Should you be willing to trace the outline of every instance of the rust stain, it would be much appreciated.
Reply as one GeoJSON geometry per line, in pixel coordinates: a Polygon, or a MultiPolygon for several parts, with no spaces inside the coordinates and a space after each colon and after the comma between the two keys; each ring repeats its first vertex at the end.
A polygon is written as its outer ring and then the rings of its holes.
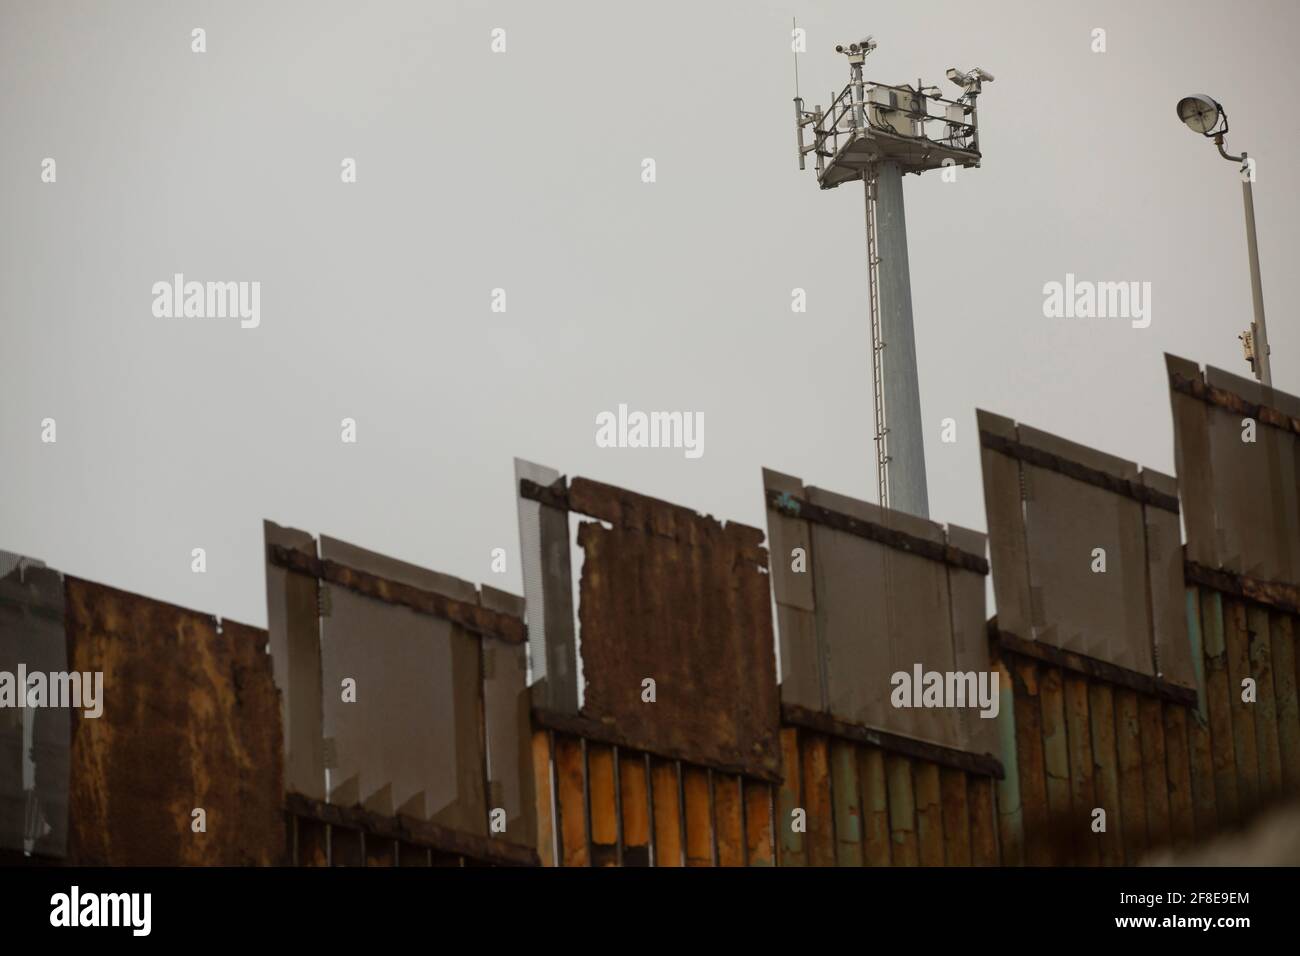
{"type": "Polygon", "coordinates": [[[70,670],[104,672],[104,714],[95,720],[73,713],[69,807],[69,860],[81,865],[272,865],[285,860],[280,712],[263,630],[225,621],[219,634],[213,617],[70,577],[66,579],[68,657],[70,670]],[[206,832],[194,833],[191,827],[195,807],[206,811],[206,832]]]}
{"type": "Polygon", "coordinates": [[[762,531],[733,523],[727,525],[691,510],[577,477],[569,488],[571,508],[611,524],[581,523],[577,540],[585,553],[580,592],[581,649],[586,687],[583,715],[619,727],[635,748],[771,778],[780,773],[778,749],[779,710],[766,557],[762,531]],[[655,702],[642,700],[644,679],[655,680],[655,702]]]}

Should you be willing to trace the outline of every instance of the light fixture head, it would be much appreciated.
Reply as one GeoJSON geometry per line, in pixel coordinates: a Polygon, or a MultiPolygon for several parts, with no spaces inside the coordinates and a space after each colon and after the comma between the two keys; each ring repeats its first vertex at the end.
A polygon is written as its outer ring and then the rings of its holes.
{"type": "Polygon", "coordinates": [[[1193,131],[1208,137],[1227,132],[1226,114],[1221,105],[1213,98],[1204,94],[1186,96],[1178,101],[1177,108],[1177,116],[1193,131]]]}

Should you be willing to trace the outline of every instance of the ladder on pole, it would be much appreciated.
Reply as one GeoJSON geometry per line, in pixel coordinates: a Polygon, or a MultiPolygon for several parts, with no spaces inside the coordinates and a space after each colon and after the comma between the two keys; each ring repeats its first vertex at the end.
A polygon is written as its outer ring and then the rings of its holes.
{"type": "Polygon", "coordinates": [[[887,473],[889,460],[883,386],[883,351],[886,345],[882,340],[879,289],[879,258],[877,240],[876,207],[877,167],[873,164],[863,177],[865,193],[872,361],[872,370],[877,479],[878,483],[878,502],[882,508],[889,508],[887,473]]]}

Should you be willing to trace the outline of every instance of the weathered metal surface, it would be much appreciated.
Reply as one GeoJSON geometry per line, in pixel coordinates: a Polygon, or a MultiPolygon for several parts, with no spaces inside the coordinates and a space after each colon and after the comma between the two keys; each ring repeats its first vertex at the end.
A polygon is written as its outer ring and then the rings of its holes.
{"type": "Polygon", "coordinates": [[[805,811],[806,832],[790,829],[787,837],[777,836],[780,865],[897,866],[996,865],[1000,862],[993,778],[886,751],[872,745],[826,736],[818,732],[790,727],[782,730],[787,781],[778,794],[779,817],[797,809],[805,811]]]}
{"type": "MultiPolygon", "coordinates": [[[[808,563],[812,552],[811,525],[806,521],[792,518],[769,508],[767,515],[772,586],[776,605],[776,621],[782,669],[780,695],[782,701],[815,710],[824,709],[826,697],[826,676],[823,667],[796,663],[792,668],[789,662],[820,662],[813,573],[808,563]]],[[[803,499],[805,495],[803,483],[798,479],[763,468],[764,489],[803,499]]]]}
{"type": "Polygon", "coordinates": [[[989,565],[983,555],[972,553],[946,543],[941,543],[822,506],[810,500],[802,499],[787,492],[769,489],[767,493],[768,508],[784,516],[824,526],[874,542],[902,552],[944,563],[980,574],[989,573],[989,565]]]}
{"type": "MultiPolygon", "coordinates": [[[[68,842],[69,740],[73,710],[47,698],[44,706],[17,706],[32,700],[28,693],[35,692],[20,675],[53,675],[68,672],[64,622],[64,583],[61,575],[38,562],[5,552],[0,555],[0,670],[12,684],[7,688],[8,699],[0,710],[0,848],[42,857],[65,857],[68,842]]],[[[54,693],[54,681],[45,686],[45,695],[54,693]]],[[[78,681],[93,680],[93,675],[83,675],[78,681]]]]}
{"type": "MultiPolygon", "coordinates": [[[[482,835],[487,833],[485,749],[481,729],[482,683],[479,639],[442,616],[433,616],[344,587],[332,589],[330,614],[322,620],[321,643],[325,737],[333,742],[335,760],[330,772],[331,803],[358,803],[380,814],[402,814],[482,835]],[[344,682],[354,682],[354,694],[345,693],[344,682]]],[[[381,573],[406,576],[406,581],[384,578],[390,585],[435,593],[432,588],[444,587],[459,593],[456,603],[468,606],[474,587],[322,535],[320,565],[347,569],[348,574],[376,578],[381,573]]]]}
{"type": "Polygon", "coordinates": [[[990,431],[981,431],[980,438],[983,447],[1042,469],[1052,471],[1102,489],[1175,514],[1179,513],[1179,503],[1177,495],[1117,476],[1101,469],[1089,467],[1076,461],[990,431]]]}
{"type": "MultiPolygon", "coordinates": [[[[1194,691],[1197,686],[1196,670],[1186,617],[1184,566],[1179,515],[1148,506],[1143,509],[1146,536],[1147,576],[1149,584],[1155,672],[1158,680],[1194,691]]],[[[1171,495],[1177,495],[1177,478],[1145,468],[1140,475],[1143,484],[1171,495]]]]}
{"type": "Polygon", "coordinates": [[[835,864],[834,824],[829,761],[829,739],[822,735],[800,731],[803,804],[806,815],[805,845],[807,852],[807,863],[811,866],[829,866],[835,864]]]}
{"type": "Polygon", "coordinates": [[[1001,629],[1024,641],[1033,642],[1149,676],[1158,676],[1167,683],[1190,689],[1194,682],[1180,578],[1181,555],[1172,479],[1129,462],[982,411],[978,413],[994,579],[1001,629]]]}
{"type": "Polygon", "coordinates": [[[1256,683],[1256,702],[1254,708],[1255,734],[1259,765],[1260,798],[1265,805],[1277,799],[1282,795],[1282,767],[1279,738],[1278,703],[1275,693],[1274,670],[1268,608],[1251,605],[1246,608],[1249,671],[1256,683]]]}
{"type": "Polygon", "coordinates": [[[856,750],[857,746],[852,741],[831,738],[832,794],[836,843],[835,850],[836,864],[843,866],[862,866],[862,814],[856,750]]]}
{"type": "Polygon", "coordinates": [[[75,714],[72,729],[69,857],[83,865],[276,864],[285,859],[285,828],[282,813],[282,737],[279,700],[274,684],[265,631],[227,621],[219,625],[209,616],[77,579],[66,578],[68,661],[70,669],[103,673],[105,702],[102,716],[94,720],[75,714]],[[206,832],[195,832],[193,809],[205,810],[206,832]]]}
{"type": "Polygon", "coordinates": [[[1023,858],[1025,863],[1032,866],[1047,865],[1050,861],[1049,845],[1042,835],[1047,831],[1049,820],[1043,739],[1043,726],[1038,677],[1039,666],[1032,660],[1011,658],[1006,665],[1013,679],[1014,701],[1015,749],[1019,774],[1019,795],[1023,828],[1023,858]]]}
{"type": "Polygon", "coordinates": [[[716,860],[710,779],[709,771],[703,767],[683,765],[681,771],[686,860],[686,867],[707,867],[715,865],[716,860]]]}
{"type": "Polygon", "coordinates": [[[944,864],[951,866],[967,866],[971,864],[971,823],[968,799],[968,783],[966,775],[956,769],[942,768],[940,780],[943,820],[942,827],[944,838],[944,864]]]}
{"type": "Polygon", "coordinates": [[[1166,706],[1162,708],[1167,766],[1168,796],[1170,816],[1171,840],[1176,843],[1187,843],[1194,837],[1195,827],[1190,770],[1191,753],[1187,727],[1190,712],[1184,708],[1166,706]]]}
{"type": "MultiPolygon", "coordinates": [[[[495,823],[490,836],[499,843],[531,848],[537,844],[537,801],[522,599],[491,588],[478,589],[470,583],[323,536],[318,547],[309,536],[268,525],[268,577],[273,643],[287,658],[283,680],[308,702],[314,684],[320,711],[316,733],[323,740],[321,762],[328,765],[330,803],[391,818],[413,828],[429,822],[469,836],[487,837],[490,810],[505,810],[505,830],[495,823]],[[305,593],[295,596],[288,588],[309,581],[313,607],[287,613],[292,600],[305,605],[305,593]]],[[[342,827],[335,864],[373,857],[372,862],[392,861],[395,856],[381,846],[373,854],[356,828],[342,827]]],[[[302,724],[309,731],[312,714],[303,706],[302,724]]]]}
{"type": "Polygon", "coordinates": [[[620,750],[618,754],[618,782],[620,821],[620,857],[623,866],[644,867],[651,864],[651,830],[648,756],[644,754],[620,750]]]}
{"type": "Polygon", "coordinates": [[[1230,707],[1234,691],[1228,675],[1223,602],[1222,596],[1212,591],[1202,591],[1200,596],[1201,610],[1201,625],[1204,644],[1206,706],[1214,780],[1214,791],[1219,823],[1231,825],[1241,820],[1235,755],[1231,744],[1233,729],[1230,707]]]}
{"type": "Polygon", "coordinates": [[[1300,615],[1300,587],[1280,582],[1265,581],[1219,569],[1215,569],[1189,560],[1185,564],[1185,579],[1188,584],[1197,584],[1224,594],[1246,599],[1292,615],[1300,615]]]}
{"type": "Polygon", "coordinates": [[[1190,774],[1196,834],[1209,834],[1217,828],[1218,816],[1215,790],[1214,769],[1208,717],[1208,699],[1205,671],[1204,642],[1199,590],[1190,585],[1186,590],[1187,615],[1199,690],[1197,710],[1189,715],[1188,726],[1190,774]]]}
{"type": "Polygon", "coordinates": [[[310,534],[263,521],[266,566],[268,631],[274,679],[280,694],[281,719],[284,735],[284,776],[286,789],[317,799],[325,798],[325,757],[323,747],[323,714],[319,634],[319,584],[315,577],[291,571],[271,560],[271,550],[280,547],[296,550],[309,559],[317,556],[317,542],[310,534]]]}
{"type": "Polygon", "coordinates": [[[762,783],[745,781],[742,777],[746,848],[746,861],[748,866],[773,866],[776,860],[775,834],[773,828],[773,786],[762,783]]]}
{"type": "Polygon", "coordinates": [[[968,778],[972,856],[972,864],[978,866],[995,866],[1000,864],[995,803],[994,781],[987,778],[968,778]]]}
{"type": "Polygon", "coordinates": [[[651,757],[650,765],[654,829],[653,834],[654,867],[680,867],[684,865],[683,846],[683,819],[680,774],[680,766],[677,762],[651,757]]]}
{"type": "Polygon", "coordinates": [[[909,759],[895,754],[887,754],[885,760],[891,834],[891,860],[893,866],[918,866],[920,861],[916,830],[916,810],[912,774],[912,764],[909,759]]]}
{"type": "Polygon", "coordinates": [[[781,709],[783,724],[804,728],[811,731],[863,743],[943,766],[955,768],[971,773],[1001,778],[1004,772],[1001,762],[991,754],[974,754],[964,750],[942,746],[882,731],[873,730],[795,705],[783,704],[781,709]]]}
{"type": "Polygon", "coordinates": [[[743,833],[744,829],[741,791],[742,777],[711,772],[714,824],[717,865],[721,867],[736,867],[745,865],[746,851],[743,833]]]}
{"type": "Polygon", "coordinates": [[[1054,668],[1044,668],[1039,673],[1039,700],[1042,718],[1044,765],[1048,811],[1054,826],[1059,827],[1061,835],[1050,843],[1051,858],[1053,865],[1062,865],[1068,861],[1070,848],[1077,838],[1076,828],[1083,825],[1083,820],[1074,820],[1071,813],[1067,728],[1065,722],[1062,671],[1054,668]]]}
{"type": "Polygon", "coordinates": [[[1263,587],[1300,585],[1300,398],[1209,367],[1204,372],[1194,363],[1167,354],[1166,360],[1175,430],[1175,448],[1180,489],[1186,513],[1187,558],[1208,570],[1224,570],[1260,582],[1263,587]]]}
{"type": "MultiPolygon", "coordinates": [[[[534,781],[531,747],[530,695],[527,685],[526,646],[484,636],[482,640],[484,733],[487,747],[489,808],[506,810],[507,826],[503,838],[529,846],[537,846],[534,781]]],[[[522,598],[484,586],[479,597],[484,607],[522,619],[525,604],[522,598]]]]}
{"type": "Polygon", "coordinates": [[[780,732],[783,777],[776,794],[774,823],[776,833],[777,859],[780,866],[807,866],[807,857],[803,828],[794,826],[796,812],[803,810],[801,755],[799,743],[800,732],[794,727],[783,727],[780,732]]]}
{"type": "Polygon", "coordinates": [[[378,813],[354,806],[348,807],[327,803],[291,793],[285,796],[285,805],[288,812],[301,820],[308,820],[365,834],[368,849],[371,837],[379,841],[399,841],[405,848],[432,849],[442,853],[468,857],[478,861],[502,865],[535,866],[540,862],[537,853],[532,849],[443,826],[431,821],[424,821],[378,813]]]}
{"type": "MultiPolygon", "coordinates": [[[[275,565],[331,583],[377,601],[405,607],[418,613],[445,619],[475,633],[513,643],[523,643],[527,638],[526,628],[522,620],[512,615],[500,613],[473,603],[470,599],[457,599],[427,587],[419,587],[329,559],[314,559],[298,550],[273,544],[270,549],[270,560],[275,565]]],[[[447,577],[427,570],[433,586],[446,586],[447,577]]]]}
{"type": "Polygon", "coordinates": [[[977,707],[950,708],[894,707],[892,676],[902,671],[911,678],[918,663],[925,671],[977,673],[988,669],[984,606],[984,535],[937,523],[815,488],[805,488],[799,479],[764,469],[769,529],[782,557],[772,565],[782,649],[782,701],[793,713],[822,716],[836,723],[842,736],[851,726],[877,734],[870,741],[886,748],[905,738],[972,754],[989,754],[998,747],[994,723],[979,719],[977,707]],[[803,549],[796,562],[786,551],[797,547],[803,549]]]}
{"type": "Polygon", "coordinates": [[[1297,658],[1295,619],[1279,614],[1273,614],[1270,625],[1275,699],[1277,703],[1278,739],[1282,770],[1282,790],[1288,794],[1300,794],[1300,695],[1296,692],[1300,681],[1300,662],[1297,658]]]}
{"type": "Polygon", "coordinates": [[[1094,791],[1098,806],[1111,809],[1107,811],[1110,818],[1106,830],[1097,836],[1100,864],[1111,866],[1124,865],[1124,847],[1121,820],[1116,809],[1120,807],[1121,796],[1115,718],[1114,691],[1110,684],[1099,681],[1090,681],[1087,686],[1089,730],[1092,748],[1094,791]]]}
{"type": "Polygon", "coordinates": [[[1245,604],[1231,600],[1224,607],[1224,627],[1226,660],[1230,693],[1228,700],[1232,731],[1232,747],[1236,762],[1240,808],[1243,819],[1250,819],[1259,809],[1261,804],[1260,771],[1255,719],[1258,702],[1244,700],[1244,681],[1248,678],[1254,679],[1250,664],[1245,604]]]}
{"type": "MultiPolygon", "coordinates": [[[[1288,766],[1300,734],[1293,618],[1261,605],[1193,586],[1185,592],[1191,667],[1199,692],[1055,651],[1044,653],[1044,646],[998,634],[997,648],[1014,677],[1014,702],[1025,861],[1073,865],[1139,863],[1150,853],[1204,839],[1251,818],[1272,801],[1296,795],[1300,780],[1288,780],[1288,766]],[[1094,807],[1106,811],[1107,830],[1096,832],[1087,827],[1094,807]],[[1243,700],[1248,678],[1254,682],[1254,698],[1243,700]]],[[[1003,862],[1012,861],[1003,845],[1003,862]]]]}
{"type": "Polygon", "coordinates": [[[1119,815],[1125,852],[1125,860],[1129,865],[1138,863],[1149,847],[1148,813],[1144,777],[1141,730],[1138,707],[1138,694],[1125,688],[1116,688],[1114,694],[1117,750],[1120,785],[1119,815]]]}
{"type": "Polygon", "coordinates": [[[535,703],[556,712],[575,714],[579,706],[578,676],[566,479],[553,469],[516,458],[515,475],[520,491],[517,508],[530,640],[530,654],[535,703]],[[542,493],[540,497],[530,497],[525,491],[531,488],[542,493]]]}
{"type": "Polygon", "coordinates": [[[558,861],[556,814],[558,803],[555,793],[552,754],[552,734],[548,731],[541,729],[533,731],[531,748],[532,752],[533,786],[536,800],[537,850],[543,866],[556,866],[558,861]]]}
{"type": "Polygon", "coordinates": [[[917,762],[913,767],[913,776],[916,806],[917,838],[920,864],[926,866],[944,866],[944,835],[942,817],[940,774],[938,765],[917,762]]]}
{"type": "MultiPolygon", "coordinates": [[[[591,741],[629,749],[637,749],[637,737],[624,733],[613,723],[584,716],[559,713],[535,706],[531,712],[532,726],[583,738],[591,741]]],[[[655,756],[675,760],[688,760],[689,751],[665,747],[654,752],[655,756]]],[[[724,772],[746,774],[745,765],[716,761],[708,765],[713,769],[724,772]]],[[[754,779],[777,783],[781,778],[780,774],[769,772],[747,774],[754,779]]]]}
{"type": "Polygon", "coordinates": [[[1144,673],[1154,674],[1153,640],[1146,588],[1147,566],[1141,505],[1131,500],[1054,472],[1021,466],[1026,500],[1024,517],[1029,545],[1030,590],[1034,603],[1034,639],[1144,673]],[[1105,561],[1104,570],[1098,570],[1098,560],[1105,561]]]}
{"type": "Polygon", "coordinates": [[[618,866],[618,803],[615,772],[615,748],[590,742],[586,745],[587,775],[586,779],[590,821],[591,849],[591,865],[599,867],[618,866]]]}
{"type": "Polygon", "coordinates": [[[1065,672],[1063,676],[1070,793],[1070,817],[1075,823],[1074,835],[1075,859],[1086,865],[1098,865],[1100,861],[1100,842],[1087,824],[1091,821],[1092,810],[1098,805],[1096,798],[1094,745],[1091,736],[1087,680],[1082,676],[1065,672]]]}
{"type": "MultiPolygon", "coordinates": [[[[1179,359],[1169,365],[1170,386],[1173,391],[1190,396],[1208,404],[1289,432],[1300,435],[1300,416],[1288,410],[1248,399],[1228,388],[1218,387],[1205,381],[1196,366],[1183,360],[1179,359]]],[[[1293,408],[1297,403],[1296,397],[1283,394],[1281,398],[1293,408]]],[[[1261,387],[1246,379],[1237,379],[1253,387],[1252,391],[1261,387]]],[[[1274,402],[1278,400],[1278,393],[1270,388],[1274,402]]],[[[1167,360],[1174,358],[1167,355],[1167,360]]]]}
{"type": "Polygon", "coordinates": [[[556,785],[560,858],[561,865],[568,867],[590,865],[591,859],[587,819],[584,741],[580,738],[557,734],[554,738],[553,762],[556,785]]]}
{"type": "Polygon", "coordinates": [[[1099,679],[1143,693],[1155,695],[1178,703],[1195,706],[1197,700],[1196,689],[1186,687],[1084,655],[1071,652],[1040,642],[1027,641],[1020,637],[998,629],[996,616],[991,623],[998,646],[1005,651],[1034,659],[1050,665],[1099,679]]]}
{"type": "Polygon", "coordinates": [[[766,558],[759,530],[716,521],[687,509],[577,477],[568,491],[569,507],[602,522],[583,522],[577,536],[584,553],[580,603],[583,671],[586,683],[583,713],[587,718],[616,728],[630,746],[659,755],[678,755],[696,764],[768,777],[777,774],[777,693],[766,558]],[[701,708],[700,701],[728,701],[726,708],[701,708]],[[655,701],[649,702],[646,681],[653,680],[655,701]]]}
{"type": "Polygon", "coordinates": [[[885,769],[885,751],[873,746],[859,746],[857,751],[864,818],[863,834],[864,840],[864,863],[869,866],[889,866],[891,862],[891,838],[889,822],[888,787],[885,769]]]}

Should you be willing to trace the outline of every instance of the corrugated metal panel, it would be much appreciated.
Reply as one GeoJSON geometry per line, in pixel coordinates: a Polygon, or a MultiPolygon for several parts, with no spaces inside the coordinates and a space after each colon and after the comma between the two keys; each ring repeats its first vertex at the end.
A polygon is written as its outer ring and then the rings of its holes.
{"type": "Polygon", "coordinates": [[[725,524],[687,509],[577,477],[571,484],[569,499],[572,510],[600,519],[579,525],[578,541],[584,552],[580,605],[585,696],[583,714],[597,723],[617,727],[632,746],[653,753],[678,756],[706,766],[773,777],[777,774],[776,733],[779,720],[766,558],[759,531],[733,523],[725,524]],[[656,701],[643,701],[643,680],[655,680],[656,701]],[[701,701],[727,701],[726,708],[701,708],[701,701]]]}
{"type": "Polygon", "coordinates": [[[99,719],[74,716],[72,741],[69,856],[81,865],[280,864],[285,858],[280,712],[264,631],[227,621],[219,625],[209,616],[70,577],[66,579],[68,666],[75,671],[102,672],[107,703],[99,719]],[[193,830],[193,809],[206,811],[206,833],[193,830]]]}

